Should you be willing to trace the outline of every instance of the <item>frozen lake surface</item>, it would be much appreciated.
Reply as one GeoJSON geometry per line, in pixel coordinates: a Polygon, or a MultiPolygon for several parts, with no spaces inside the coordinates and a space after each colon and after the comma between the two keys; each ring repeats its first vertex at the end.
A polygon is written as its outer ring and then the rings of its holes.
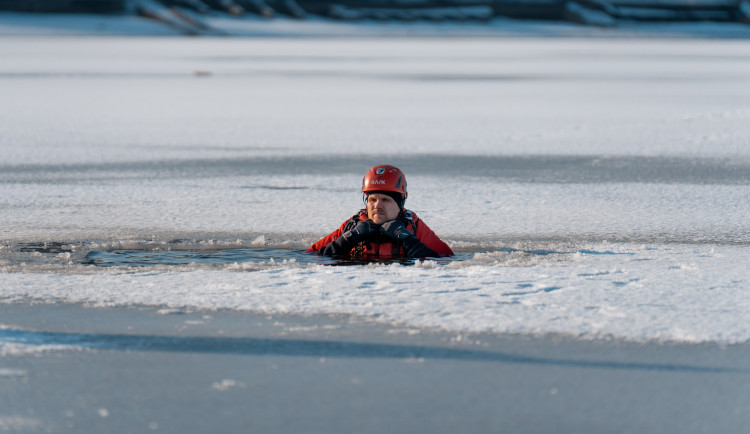
{"type": "Polygon", "coordinates": [[[347,313],[392,324],[439,328],[457,333],[555,333],[581,338],[615,337],[635,341],[742,343],[750,341],[750,223],[750,45],[744,40],[535,38],[213,39],[17,36],[0,38],[0,222],[0,300],[7,302],[66,302],[100,306],[148,305],[298,314],[347,313]],[[300,252],[337,226],[361,207],[360,181],[367,168],[380,163],[396,164],[408,174],[410,195],[407,204],[461,255],[453,260],[337,267],[300,252]]]}
{"type": "Polygon", "coordinates": [[[615,340],[590,342],[571,337],[456,333],[380,324],[345,315],[329,316],[272,315],[232,310],[212,311],[140,306],[95,309],[60,302],[55,304],[0,304],[0,318],[14,325],[0,329],[4,344],[0,356],[0,428],[12,432],[245,432],[379,433],[404,429],[417,433],[494,432],[500,427],[527,433],[594,432],[643,433],[644,427],[664,433],[742,432],[750,418],[747,412],[748,345],[661,343],[632,343],[615,340]]]}

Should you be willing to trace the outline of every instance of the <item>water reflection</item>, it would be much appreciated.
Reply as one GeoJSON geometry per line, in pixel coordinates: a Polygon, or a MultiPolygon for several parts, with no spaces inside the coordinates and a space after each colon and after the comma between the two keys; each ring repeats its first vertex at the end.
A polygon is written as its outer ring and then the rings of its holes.
{"type": "MultiPolygon", "coordinates": [[[[388,264],[397,263],[403,265],[414,265],[418,260],[411,258],[396,258],[385,260],[358,260],[327,257],[299,250],[253,248],[255,249],[234,249],[205,252],[187,251],[159,251],[133,250],[91,251],[86,256],[83,264],[105,267],[122,266],[139,266],[143,267],[159,265],[183,265],[196,264],[225,265],[229,264],[255,262],[287,264],[293,263],[302,264],[316,264],[336,266],[346,266],[370,264],[388,264]]],[[[430,259],[440,262],[465,261],[473,258],[474,253],[461,253],[452,258],[434,258],[430,259]]]]}

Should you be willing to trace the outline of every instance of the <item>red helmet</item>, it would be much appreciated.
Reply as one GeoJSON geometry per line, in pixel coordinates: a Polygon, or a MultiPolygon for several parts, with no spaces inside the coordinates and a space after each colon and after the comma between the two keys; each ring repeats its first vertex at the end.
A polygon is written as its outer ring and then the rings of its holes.
{"type": "Polygon", "coordinates": [[[390,165],[379,165],[371,168],[366,174],[363,179],[362,192],[365,193],[376,191],[385,191],[399,193],[406,199],[408,195],[407,190],[407,185],[405,176],[401,170],[394,166],[390,165]]]}

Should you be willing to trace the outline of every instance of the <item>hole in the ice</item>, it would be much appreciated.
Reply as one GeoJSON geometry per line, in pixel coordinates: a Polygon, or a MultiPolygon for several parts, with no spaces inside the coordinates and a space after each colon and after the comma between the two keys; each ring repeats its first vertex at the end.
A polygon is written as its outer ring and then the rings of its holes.
{"type": "MultiPolygon", "coordinates": [[[[172,266],[202,264],[219,266],[223,265],[257,263],[292,264],[306,264],[339,265],[344,266],[369,264],[374,262],[384,264],[398,263],[404,265],[413,265],[417,260],[409,258],[394,258],[389,260],[369,261],[346,259],[338,259],[309,253],[301,250],[279,249],[234,249],[213,251],[133,250],[122,249],[109,251],[90,251],[82,261],[83,264],[104,267],[126,266],[135,267],[144,267],[162,265],[172,266]]],[[[460,253],[454,257],[441,259],[447,261],[464,261],[473,258],[473,253],[460,253]]],[[[374,284],[374,281],[365,284],[374,284]]]]}

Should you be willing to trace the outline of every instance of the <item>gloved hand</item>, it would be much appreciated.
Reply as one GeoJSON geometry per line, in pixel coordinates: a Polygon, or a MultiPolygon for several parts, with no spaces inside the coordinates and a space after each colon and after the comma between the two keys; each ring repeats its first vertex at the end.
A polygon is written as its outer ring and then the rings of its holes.
{"type": "Polygon", "coordinates": [[[365,221],[358,221],[356,225],[351,229],[343,233],[340,237],[324,246],[319,253],[330,256],[344,256],[348,254],[355,245],[370,238],[379,233],[379,227],[370,219],[365,221]]]}
{"type": "Polygon", "coordinates": [[[343,238],[349,238],[354,245],[358,243],[366,240],[379,232],[379,226],[369,219],[364,221],[358,221],[355,227],[344,233],[342,235],[343,238]]]}
{"type": "Polygon", "coordinates": [[[415,258],[434,257],[440,256],[436,252],[429,248],[423,243],[411,232],[410,232],[402,222],[398,220],[391,220],[380,225],[380,232],[386,236],[392,239],[403,247],[408,256],[415,258]]]}

